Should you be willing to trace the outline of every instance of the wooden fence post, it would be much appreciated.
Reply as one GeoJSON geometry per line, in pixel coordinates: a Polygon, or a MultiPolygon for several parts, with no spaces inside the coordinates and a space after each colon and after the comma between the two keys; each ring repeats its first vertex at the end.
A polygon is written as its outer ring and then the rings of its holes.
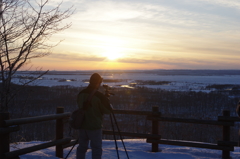
{"type": "MultiPolygon", "coordinates": [[[[152,120],[152,134],[157,134],[158,136],[159,130],[158,132],[159,126],[158,127],[159,123],[157,120],[156,120],[152,120]]],[[[159,149],[158,144],[158,143],[152,143],[152,152],[158,152],[158,147],[159,149]]],[[[153,106],[152,109],[153,116],[157,114],[158,114],[159,110],[158,106],[153,106]]],[[[154,139],[156,139],[155,137],[154,139]]]]}
{"type": "MultiPolygon", "coordinates": [[[[0,134],[0,159],[3,159],[4,158],[3,154],[4,156],[4,153],[9,152],[10,148],[9,149],[10,145],[9,147],[10,144],[9,141],[10,143],[9,138],[9,133],[5,134],[0,134]]],[[[4,126],[4,120],[8,120],[9,118],[9,113],[0,113],[0,128],[6,128],[6,126],[4,126]]]]}
{"type": "MultiPolygon", "coordinates": [[[[57,119],[56,122],[56,140],[61,139],[63,139],[63,131],[64,127],[63,123],[63,119],[61,118],[62,119],[57,119]]],[[[63,158],[63,150],[62,145],[56,145],[56,157],[63,158]]],[[[64,107],[57,107],[56,113],[58,114],[63,113],[64,113],[64,107]]]]}
{"type": "MultiPolygon", "coordinates": [[[[223,141],[230,141],[230,126],[223,126],[222,132],[223,134],[223,141]]],[[[230,151],[224,150],[222,152],[222,158],[225,159],[230,159],[230,151]]],[[[228,117],[230,116],[230,111],[228,110],[223,110],[223,116],[228,117]]]]}

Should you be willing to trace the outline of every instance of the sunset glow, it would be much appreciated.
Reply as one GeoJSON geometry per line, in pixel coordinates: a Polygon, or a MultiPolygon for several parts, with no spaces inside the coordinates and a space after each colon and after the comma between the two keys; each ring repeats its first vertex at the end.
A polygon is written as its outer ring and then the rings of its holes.
{"type": "Polygon", "coordinates": [[[226,1],[218,0],[209,1],[205,0],[191,0],[181,1],[177,0],[165,1],[140,0],[132,1],[112,1],[108,0],[104,1],[88,0],[72,1],[68,0],[63,3],[64,7],[74,5],[76,11],[72,17],[67,21],[72,23],[72,27],[59,34],[52,37],[52,41],[64,40],[59,45],[52,50],[52,54],[40,59],[36,59],[31,61],[33,65],[44,69],[65,70],[69,70],[114,69],[215,69],[240,69],[240,47],[239,49],[240,33],[239,29],[240,23],[240,2],[236,0],[230,0],[226,1]]]}

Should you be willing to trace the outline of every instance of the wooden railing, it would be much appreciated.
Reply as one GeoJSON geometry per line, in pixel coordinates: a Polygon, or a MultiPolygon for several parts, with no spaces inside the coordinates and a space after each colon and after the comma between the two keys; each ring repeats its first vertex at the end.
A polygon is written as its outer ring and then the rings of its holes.
{"type": "MultiPolygon", "coordinates": [[[[211,149],[222,150],[222,158],[226,159],[230,158],[230,151],[234,151],[234,147],[239,143],[230,141],[230,126],[234,126],[235,121],[240,121],[239,118],[234,117],[230,117],[230,111],[223,111],[223,116],[219,116],[217,120],[208,120],[190,119],[176,118],[162,117],[159,111],[157,105],[156,107],[152,107],[152,111],[140,111],[118,110],[114,110],[114,114],[142,115],[152,122],[152,133],[150,134],[137,133],[127,132],[121,132],[121,135],[124,136],[142,138],[146,138],[148,143],[152,143],[152,152],[158,152],[159,148],[159,144],[164,144],[173,145],[194,147],[211,149]],[[200,124],[215,125],[222,126],[222,132],[223,136],[222,140],[217,142],[217,144],[213,144],[199,143],[188,141],[182,141],[170,140],[162,139],[159,133],[159,122],[176,122],[189,123],[200,124]]],[[[13,158],[18,158],[18,156],[35,151],[53,146],[56,146],[56,156],[62,159],[63,155],[63,149],[67,147],[72,146],[76,141],[71,141],[71,138],[64,138],[63,134],[64,128],[65,119],[69,119],[70,113],[64,113],[64,108],[60,107],[62,108],[57,108],[57,114],[26,118],[16,119],[9,119],[9,114],[5,113],[0,113],[0,159],[13,158]],[[9,152],[9,134],[20,129],[19,125],[32,123],[46,121],[50,120],[56,120],[56,139],[53,141],[35,146],[18,150],[13,151],[9,152]]],[[[103,134],[109,135],[113,135],[113,132],[108,130],[103,130],[103,134]]]]}
{"type": "Polygon", "coordinates": [[[18,156],[28,153],[43,149],[54,146],[56,146],[56,157],[62,158],[63,156],[63,145],[70,143],[71,139],[72,138],[64,138],[63,135],[63,124],[64,124],[63,120],[70,117],[70,113],[64,113],[64,109],[63,107],[59,107],[58,109],[57,107],[57,114],[41,116],[25,118],[17,119],[9,119],[9,113],[1,113],[0,116],[0,159],[9,159],[7,158],[16,159],[20,157],[18,156]],[[11,132],[18,131],[21,127],[18,125],[33,123],[46,121],[50,121],[48,120],[56,120],[56,139],[53,141],[22,149],[13,151],[10,152],[10,148],[9,135],[11,132]]]}
{"type": "MultiPolygon", "coordinates": [[[[179,118],[165,117],[161,117],[161,113],[159,112],[158,111],[158,107],[152,107],[152,112],[143,112],[133,111],[117,110],[113,111],[117,114],[141,115],[146,115],[148,120],[152,121],[152,134],[147,134],[131,133],[121,132],[122,137],[123,136],[128,136],[132,137],[147,138],[147,143],[152,143],[152,152],[158,152],[158,145],[161,144],[173,145],[184,146],[193,147],[204,148],[209,149],[222,150],[222,158],[225,159],[230,159],[230,151],[234,151],[234,146],[238,146],[238,142],[230,141],[230,126],[234,126],[235,122],[239,122],[240,120],[238,117],[230,117],[230,111],[226,110],[223,111],[223,116],[218,116],[218,120],[211,120],[189,119],[179,118]],[[161,139],[161,135],[159,135],[159,123],[157,122],[170,122],[185,123],[202,124],[213,125],[222,126],[222,136],[223,136],[221,141],[217,141],[217,144],[211,143],[201,143],[192,141],[181,141],[161,139]]],[[[104,134],[109,134],[113,135],[113,133],[108,131],[103,131],[104,134]]]]}
{"type": "Polygon", "coordinates": [[[234,117],[230,117],[230,111],[226,110],[223,111],[223,116],[219,116],[217,120],[207,120],[189,119],[175,118],[161,117],[157,117],[149,116],[148,115],[147,120],[151,120],[169,122],[176,122],[189,123],[200,124],[215,125],[222,126],[222,136],[223,136],[221,141],[217,141],[217,144],[208,144],[192,142],[177,141],[171,140],[166,140],[162,139],[158,140],[147,139],[147,142],[150,143],[164,144],[171,145],[185,146],[203,148],[211,149],[222,150],[222,158],[225,159],[230,159],[230,151],[234,151],[234,146],[238,146],[238,142],[234,142],[230,141],[230,126],[234,126],[234,122],[239,121],[240,121],[239,118],[234,117]]]}
{"type": "MultiPolygon", "coordinates": [[[[158,122],[154,121],[152,121],[152,133],[150,134],[138,133],[126,132],[122,132],[121,130],[121,134],[123,136],[139,138],[144,138],[155,139],[157,140],[161,138],[161,135],[159,135],[158,130],[158,122]]],[[[152,108],[152,111],[141,111],[123,110],[113,110],[114,114],[121,114],[134,115],[151,116],[156,117],[160,117],[161,113],[159,111],[158,113],[158,108],[157,106],[152,108]]],[[[156,143],[152,143],[152,152],[158,152],[158,144],[156,143]]],[[[103,134],[108,135],[112,135],[114,134],[113,131],[105,130],[103,130],[103,134]]],[[[70,146],[74,145],[76,140],[74,141],[73,141],[69,144],[66,146],[70,146]]],[[[120,135],[116,132],[115,131],[116,135],[120,135]]]]}
{"type": "MultiPolygon", "coordinates": [[[[154,120],[152,120],[152,133],[150,134],[137,133],[121,132],[122,137],[123,136],[134,137],[141,138],[145,138],[155,140],[159,140],[161,137],[158,132],[159,128],[158,125],[158,121],[154,120]]],[[[152,106],[152,111],[140,111],[122,110],[114,110],[114,114],[122,114],[135,115],[139,115],[155,117],[160,117],[161,115],[161,114],[158,109],[158,106],[154,106],[153,108],[152,106]]],[[[152,152],[158,152],[158,143],[152,143],[152,152]]],[[[113,133],[114,132],[110,131],[103,130],[103,134],[109,135],[113,135],[113,133]]]]}

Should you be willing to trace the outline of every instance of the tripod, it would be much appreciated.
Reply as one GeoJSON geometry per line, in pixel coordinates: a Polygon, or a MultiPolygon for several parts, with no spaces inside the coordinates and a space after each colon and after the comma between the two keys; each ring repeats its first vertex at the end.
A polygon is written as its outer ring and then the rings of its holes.
{"type": "Polygon", "coordinates": [[[78,139],[77,139],[71,149],[68,153],[66,157],[63,159],[67,159],[67,158],[75,146],[78,142],[78,139]]]}
{"type": "Polygon", "coordinates": [[[114,119],[116,127],[117,127],[117,130],[123,145],[124,149],[126,153],[127,158],[129,159],[128,152],[127,151],[124,143],[123,140],[120,129],[119,129],[117,121],[115,115],[113,111],[112,110],[110,116],[112,128],[113,129],[113,133],[115,144],[116,149],[117,153],[118,159],[120,159],[119,152],[118,151],[118,147],[116,139],[115,129],[114,128],[113,119],[114,119]]]}
{"type": "MultiPolygon", "coordinates": [[[[111,124],[113,131],[113,133],[115,144],[116,149],[117,153],[118,159],[120,159],[118,150],[118,146],[117,144],[115,131],[113,121],[113,119],[117,128],[117,130],[121,140],[126,153],[127,159],[129,159],[128,153],[127,151],[124,143],[123,140],[120,129],[119,128],[115,115],[112,109],[111,108],[110,121],[111,119],[111,124]]],[[[115,95],[114,94],[109,92],[109,86],[105,84],[103,86],[105,89],[105,95],[108,99],[111,95],[115,95]]]]}

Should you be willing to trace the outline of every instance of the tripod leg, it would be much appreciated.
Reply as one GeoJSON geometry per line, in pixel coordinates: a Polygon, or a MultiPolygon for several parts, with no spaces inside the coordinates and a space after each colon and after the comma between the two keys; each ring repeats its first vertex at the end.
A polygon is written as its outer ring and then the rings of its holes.
{"type": "Polygon", "coordinates": [[[69,152],[65,158],[66,159],[67,159],[67,158],[75,146],[78,142],[78,138],[76,141],[69,152]]]}
{"type": "Polygon", "coordinates": [[[118,130],[119,135],[123,145],[128,159],[129,159],[128,152],[127,151],[124,143],[123,140],[120,129],[119,129],[115,115],[112,110],[112,113],[111,113],[113,117],[118,130]]]}
{"type": "Polygon", "coordinates": [[[120,158],[119,155],[117,143],[116,138],[115,131],[112,118],[112,115],[110,114],[111,123],[113,131],[113,135],[114,137],[116,149],[117,153],[118,159],[120,158]]]}

